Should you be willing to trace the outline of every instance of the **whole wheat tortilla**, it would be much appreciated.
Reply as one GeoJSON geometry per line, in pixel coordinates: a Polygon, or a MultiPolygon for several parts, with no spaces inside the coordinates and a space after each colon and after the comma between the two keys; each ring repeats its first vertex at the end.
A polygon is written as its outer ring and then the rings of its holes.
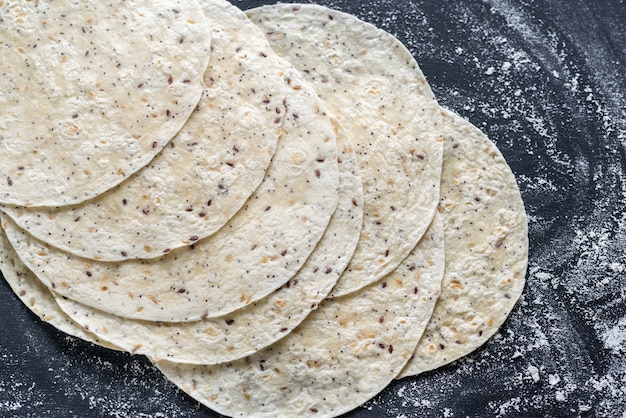
{"type": "Polygon", "coordinates": [[[327,299],[298,327],[283,339],[269,347],[241,360],[217,365],[190,365],[161,361],[154,363],[166,376],[183,390],[208,407],[228,416],[269,417],[337,416],[356,407],[375,395],[391,381],[408,361],[429,318],[440,290],[444,261],[443,228],[438,216],[417,247],[399,267],[380,281],[350,295],[335,299],[327,299]]]}
{"type": "Polygon", "coordinates": [[[151,258],[161,256],[164,250],[188,245],[215,232],[232,217],[261,182],[275,150],[285,112],[284,100],[289,88],[281,73],[285,67],[271,50],[257,27],[250,23],[243,13],[221,0],[205,0],[203,6],[212,29],[211,60],[204,78],[204,92],[196,109],[182,129],[150,164],[124,183],[86,203],[58,208],[36,208],[4,207],[4,211],[20,226],[44,242],[78,256],[105,261],[119,261],[129,258],[151,258]]]}
{"type": "Polygon", "coordinates": [[[340,173],[339,204],[320,242],[300,271],[283,287],[259,301],[223,317],[184,323],[163,323],[125,319],[98,311],[64,298],[57,298],[60,307],[76,322],[100,337],[132,353],[143,354],[152,358],[192,364],[213,364],[226,362],[247,356],[271,344],[291,331],[326,297],[347,265],[357,244],[362,223],[363,199],[362,186],[353,152],[347,140],[339,130],[337,140],[339,149],[340,173]]]}
{"type": "Polygon", "coordinates": [[[335,133],[322,102],[297,71],[286,67],[284,77],[289,79],[291,88],[286,100],[287,114],[277,149],[265,179],[239,212],[217,233],[190,246],[175,249],[159,258],[108,263],[76,257],[41,242],[3,216],[2,223],[9,239],[22,260],[44,284],[61,295],[97,309],[123,317],[156,321],[179,322],[226,315],[268,295],[287,282],[302,266],[321,238],[338,203],[338,169],[335,133]]]}
{"type": "Polygon", "coordinates": [[[479,129],[452,112],[443,110],[444,134],[444,158],[439,211],[444,224],[446,263],[441,295],[425,332],[416,349],[414,356],[399,377],[415,375],[449,363],[473,351],[487,341],[505,321],[523,291],[528,258],[528,230],[526,213],[514,176],[499,150],[479,129]]]}
{"type": "Polygon", "coordinates": [[[57,304],[51,292],[33,274],[21,261],[8,241],[3,230],[0,227],[0,271],[12,290],[27,307],[43,321],[53,326],[66,334],[115,350],[121,349],[105,341],[101,340],[81,327],[64,313],[57,304]]]}
{"type": "Polygon", "coordinates": [[[377,280],[395,268],[414,247],[432,220],[438,202],[442,152],[439,107],[418,65],[404,46],[389,34],[350,15],[315,5],[277,4],[247,11],[248,16],[261,27],[275,51],[301,70],[331,111],[337,116],[353,140],[361,170],[365,197],[365,214],[362,235],[353,259],[331,295],[341,296],[377,280]]]}
{"type": "Polygon", "coordinates": [[[0,67],[3,75],[0,79],[0,202],[21,205],[53,206],[77,203],[91,198],[116,185],[148,163],[183,125],[195,107],[202,93],[202,77],[209,63],[210,28],[197,1],[169,0],[56,1],[28,2],[3,1],[0,5],[1,46],[0,51],[0,67]]]}

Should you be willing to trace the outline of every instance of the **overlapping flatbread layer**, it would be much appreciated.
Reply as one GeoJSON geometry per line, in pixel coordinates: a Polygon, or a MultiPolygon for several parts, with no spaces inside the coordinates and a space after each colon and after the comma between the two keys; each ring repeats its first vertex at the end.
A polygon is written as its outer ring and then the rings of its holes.
{"type": "Polygon", "coordinates": [[[143,354],[155,359],[194,364],[212,364],[230,361],[247,356],[273,343],[293,330],[326,297],[349,262],[358,241],[362,224],[363,194],[357,165],[352,148],[342,132],[338,130],[337,140],[339,148],[340,175],[339,204],[320,242],[300,271],[285,285],[275,292],[253,304],[222,317],[184,323],[171,323],[131,320],[91,309],[65,298],[57,298],[60,307],[81,326],[103,339],[133,353],[143,354]]]}
{"type": "Polygon", "coordinates": [[[98,338],[93,334],[87,331],[70,318],[61,310],[52,294],[21,261],[8,241],[3,230],[0,227],[0,272],[13,291],[26,306],[43,321],[53,326],[66,334],[74,336],[95,344],[102,345],[111,349],[120,350],[116,346],[98,338]]]}
{"type": "Polygon", "coordinates": [[[0,57],[0,92],[0,202],[21,205],[51,206],[73,204],[92,198],[118,184],[148,163],[180,129],[191,114],[202,94],[202,77],[209,62],[210,28],[197,1],[167,0],[60,1],[50,2],[27,2],[5,1],[0,4],[0,20],[2,27],[0,57]]]}
{"type": "Polygon", "coordinates": [[[332,294],[337,296],[349,293],[377,280],[392,270],[407,256],[430,224],[438,203],[442,150],[439,107],[418,65],[405,47],[391,35],[350,15],[316,5],[277,4],[247,11],[252,21],[261,27],[276,52],[287,59],[302,72],[346,129],[355,146],[363,180],[365,197],[365,216],[361,239],[351,262],[332,294]]]}
{"type": "Polygon", "coordinates": [[[321,238],[338,203],[338,169],[335,133],[322,102],[295,69],[286,69],[285,74],[292,88],[286,100],[288,111],[277,149],[265,179],[240,211],[217,233],[190,246],[173,250],[163,257],[146,260],[128,260],[111,264],[72,256],[36,239],[4,216],[1,222],[9,239],[22,260],[46,286],[61,295],[97,309],[124,317],[146,320],[171,322],[190,321],[225,315],[264,297],[283,285],[298,272],[321,238]]]}
{"type": "Polygon", "coordinates": [[[514,175],[496,146],[475,126],[452,112],[443,109],[444,134],[444,157],[439,210],[444,224],[446,263],[441,295],[425,332],[411,360],[399,377],[418,374],[449,363],[472,352],[494,335],[507,318],[523,291],[528,260],[528,229],[526,213],[514,175]]]}
{"type": "Polygon", "coordinates": [[[283,75],[287,64],[272,52],[258,28],[249,22],[240,10],[234,11],[226,1],[207,0],[202,3],[212,30],[211,61],[204,78],[203,94],[195,110],[183,128],[151,163],[119,186],[87,202],[70,206],[51,208],[28,208],[9,206],[2,208],[17,224],[48,244],[78,256],[104,261],[119,261],[130,258],[152,258],[161,256],[165,251],[191,244],[216,232],[237,212],[262,181],[276,147],[285,112],[284,102],[291,87],[283,75]]]}
{"type": "Polygon", "coordinates": [[[168,378],[190,395],[208,407],[228,416],[269,417],[337,416],[356,407],[375,395],[391,381],[408,361],[427,323],[439,293],[443,271],[443,226],[437,217],[433,224],[415,249],[399,267],[380,281],[350,295],[334,299],[327,299],[295,330],[277,343],[253,355],[237,361],[216,365],[187,365],[162,361],[155,363],[168,378]]]}

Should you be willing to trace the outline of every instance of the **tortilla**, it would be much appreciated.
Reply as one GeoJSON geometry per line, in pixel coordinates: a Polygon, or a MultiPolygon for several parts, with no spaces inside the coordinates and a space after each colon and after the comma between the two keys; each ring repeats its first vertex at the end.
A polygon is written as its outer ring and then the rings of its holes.
{"type": "Polygon", "coordinates": [[[428,325],[412,359],[399,377],[414,375],[442,366],[470,353],[483,344],[496,333],[514,307],[523,290],[528,259],[528,225],[523,203],[513,174],[497,147],[476,127],[452,112],[443,110],[444,132],[444,158],[441,191],[442,196],[439,208],[444,225],[446,264],[441,295],[428,325]]]}
{"type": "Polygon", "coordinates": [[[377,280],[394,269],[410,252],[430,224],[438,203],[442,152],[439,107],[417,63],[403,45],[389,34],[350,15],[315,5],[278,4],[251,10],[246,13],[265,33],[272,47],[301,71],[346,129],[355,146],[363,180],[365,199],[364,222],[361,239],[351,262],[332,294],[338,296],[349,293],[377,280]]]}
{"type": "Polygon", "coordinates": [[[291,89],[286,100],[288,111],[276,152],[266,178],[240,211],[217,233],[190,246],[175,249],[160,258],[107,263],[75,257],[35,239],[4,216],[2,222],[8,237],[21,259],[45,285],[59,294],[91,307],[123,317],[155,321],[179,322],[226,315],[266,296],[287,282],[302,266],[321,238],[338,203],[338,167],[335,134],[323,104],[309,85],[286,63],[285,78],[290,80],[291,89]]]}
{"type": "Polygon", "coordinates": [[[176,0],[82,1],[57,0],[53,2],[21,2],[5,1],[0,4],[0,23],[2,27],[0,58],[2,75],[0,82],[0,202],[19,205],[46,206],[66,205],[85,201],[113,187],[147,164],[181,128],[199,101],[202,91],[202,77],[208,65],[210,44],[210,28],[197,2],[176,0]]]}
{"type": "Polygon", "coordinates": [[[273,343],[293,330],[328,294],[347,265],[357,244],[362,223],[363,197],[362,187],[354,154],[346,138],[339,131],[338,136],[340,177],[339,204],[320,242],[300,271],[283,287],[257,302],[223,317],[184,323],[163,323],[125,319],[91,309],[69,299],[57,298],[59,305],[72,319],[101,338],[135,354],[143,354],[155,359],[194,364],[214,364],[230,361],[247,356],[273,343]]]}
{"type": "Polygon", "coordinates": [[[269,347],[241,360],[217,365],[188,365],[163,361],[154,362],[170,380],[195,399],[221,414],[246,417],[337,416],[356,407],[375,395],[391,381],[408,361],[429,318],[440,290],[444,262],[443,227],[437,217],[432,226],[416,248],[398,268],[380,281],[350,295],[335,299],[326,299],[302,324],[286,337],[269,347]]]}
{"type": "Polygon", "coordinates": [[[224,1],[207,0],[202,2],[212,30],[211,62],[204,78],[204,93],[195,111],[182,129],[153,161],[134,176],[112,190],[85,203],[57,208],[35,208],[5,207],[4,211],[20,226],[44,242],[78,256],[105,261],[119,261],[129,258],[151,258],[161,256],[164,250],[177,248],[213,234],[237,212],[261,182],[275,150],[285,112],[284,100],[289,87],[281,74],[284,68],[259,31],[244,15],[224,1]]]}
{"type": "Polygon", "coordinates": [[[43,321],[51,325],[66,334],[115,350],[120,350],[116,346],[101,340],[91,333],[86,331],[66,315],[59,307],[50,291],[24,266],[5,236],[4,232],[0,227],[0,271],[13,291],[25,305],[29,309],[43,321]]]}

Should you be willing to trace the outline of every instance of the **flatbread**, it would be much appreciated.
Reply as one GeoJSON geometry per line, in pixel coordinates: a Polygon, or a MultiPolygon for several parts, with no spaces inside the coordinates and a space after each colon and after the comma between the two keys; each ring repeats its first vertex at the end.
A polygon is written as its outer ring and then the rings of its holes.
{"type": "Polygon", "coordinates": [[[470,353],[483,344],[498,330],[514,307],[523,290],[528,259],[528,230],[526,213],[514,176],[499,150],[479,129],[452,112],[442,110],[445,131],[444,158],[441,191],[442,196],[439,208],[444,225],[446,264],[441,294],[427,328],[410,362],[398,377],[414,375],[442,366],[470,353]]]}
{"type": "Polygon", "coordinates": [[[96,0],[75,1],[59,0],[52,2],[21,2],[5,1],[0,4],[0,24],[2,28],[0,55],[0,67],[3,75],[0,79],[0,202],[19,205],[48,206],[65,205],[85,201],[113,187],[147,164],[181,128],[197,104],[202,92],[202,77],[208,65],[210,44],[210,28],[197,1],[169,0],[114,0],[103,2],[96,0]]]}
{"type": "Polygon", "coordinates": [[[358,241],[362,223],[363,199],[362,187],[354,154],[347,139],[338,131],[337,140],[340,151],[339,158],[340,175],[339,204],[320,242],[300,271],[283,287],[257,302],[223,317],[184,323],[161,323],[126,319],[91,309],[68,299],[58,298],[59,306],[76,322],[105,340],[113,343],[130,352],[147,355],[152,358],[194,364],[213,364],[226,362],[247,356],[269,345],[288,334],[326,297],[349,262],[358,241]]]}
{"type": "Polygon", "coordinates": [[[99,339],[93,334],[85,330],[67,316],[60,308],[48,288],[43,285],[21,261],[8,241],[3,230],[0,227],[0,271],[12,290],[27,307],[43,321],[53,326],[64,333],[104,347],[116,350],[121,350],[112,344],[99,339]]]}
{"type": "Polygon", "coordinates": [[[190,246],[173,250],[163,257],[146,260],[129,260],[113,263],[100,262],[71,256],[34,238],[4,216],[2,222],[8,237],[21,259],[45,285],[62,295],[91,307],[123,317],[168,322],[191,321],[228,314],[266,296],[287,282],[302,266],[321,238],[338,203],[338,169],[335,133],[322,102],[297,72],[287,66],[284,73],[292,88],[286,100],[288,111],[276,152],[266,178],[240,211],[217,233],[190,246]]]}
{"type": "Polygon", "coordinates": [[[230,416],[261,417],[314,416],[337,416],[356,407],[375,395],[390,382],[407,362],[431,314],[440,289],[444,260],[442,223],[436,218],[433,225],[410,256],[393,272],[380,281],[356,293],[336,299],[327,299],[295,330],[277,343],[253,355],[237,361],[213,366],[187,365],[161,361],[154,363],[168,378],[198,401],[220,413],[230,416]]]}
{"type": "Polygon", "coordinates": [[[430,224],[438,203],[442,152],[439,107],[418,65],[405,47],[389,34],[350,15],[315,5],[277,4],[247,11],[248,16],[263,30],[275,51],[301,70],[331,111],[336,115],[353,140],[363,179],[365,198],[365,216],[361,239],[350,265],[331,294],[337,296],[347,294],[379,279],[392,270],[407,256],[430,224]]]}
{"type": "Polygon", "coordinates": [[[250,23],[243,13],[222,0],[207,0],[202,3],[212,31],[211,63],[204,77],[204,92],[196,109],[182,129],[153,161],[134,176],[112,190],[85,203],[58,208],[33,208],[7,207],[3,209],[18,225],[46,243],[78,256],[105,261],[119,261],[130,258],[154,258],[162,255],[164,250],[189,245],[216,232],[238,211],[262,180],[275,150],[285,112],[284,100],[290,87],[282,75],[284,65],[271,50],[257,27],[250,23]]]}

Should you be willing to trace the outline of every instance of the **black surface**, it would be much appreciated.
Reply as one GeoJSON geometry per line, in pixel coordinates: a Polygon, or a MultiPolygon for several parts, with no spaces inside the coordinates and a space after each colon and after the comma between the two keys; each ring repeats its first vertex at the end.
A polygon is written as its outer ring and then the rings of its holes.
{"type": "MultiPolygon", "coordinates": [[[[408,46],[420,64],[441,104],[460,113],[486,132],[496,142],[515,173],[530,217],[530,266],[525,294],[498,336],[468,358],[428,374],[396,382],[364,407],[349,413],[348,417],[489,416],[559,417],[572,416],[626,417],[626,312],[625,197],[626,83],[623,75],[626,64],[626,4],[622,1],[543,0],[425,1],[320,1],[326,5],[350,12],[393,33],[408,46]]],[[[48,417],[91,416],[145,417],[208,417],[217,416],[174,388],[144,358],[111,352],[65,336],[40,321],[23,306],[2,279],[0,287],[0,416],[48,417]]],[[[243,9],[264,3],[255,1],[235,1],[243,9]]]]}

